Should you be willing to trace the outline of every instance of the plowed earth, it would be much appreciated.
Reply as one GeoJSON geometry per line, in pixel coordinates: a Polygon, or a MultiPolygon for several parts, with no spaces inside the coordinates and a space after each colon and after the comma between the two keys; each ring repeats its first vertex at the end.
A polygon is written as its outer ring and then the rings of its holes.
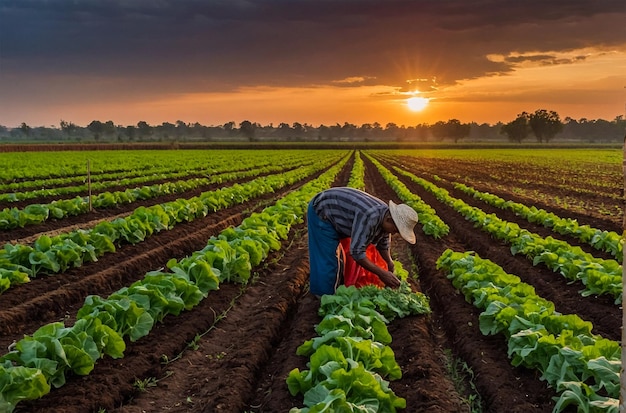
{"type": "MultiPolygon", "coordinates": [[[[116,360],[107,357],[98,361],[93,372],[85,377],[69,376],[66,384],[38,400],[19,403],[16,412],[113,412],[118,413],[163,412],[284,412],[303,405],[302,396],[290,396],[284,379],[293,368],[306,369],[307,358],[295,355],[297,347],[316,334],[313,327],[319,322],[317,299],[308,293],[308,256],[305,224],[299,224],[291,230],[290,238],[255,271],[255,277],[247,287],[224,283],[192,310],[164,318],[148,336],[127,345],[124,358],[116,360]]],[[[614,340],[620,340],[621,312],[609,297],[580,297],[580,285],[570,284],[544,267],[535,267],[524,257],[512,256],[508,246],[493,240],[414,183],[400,177],[406,186],[432,206],[452,231],[439,241],[423,233],[418,223],[416,245],[410,248],[403,240],[393,238],[394,255],[417,276],[413,287],[428,294],[433,312],[428,316],[414,316],[393,321],[388,327],[393,338],[392,346],[404,377],[390,384],[396,394],[407,399],[407,412],[470,412],[470,400],[482,401],[483,412],[552,412],[554,393],[535,371],[510,366],[504,336],[483,336],[478,329],[478,311],[464,300],[434,264],[445,248],[475,251],[536,287],[537,294],[555,302],[557,311],[578,314],[595,325],[595,333],[614,340]],[[449,366],[467,366],[473,374],[454,369],[449,366]]],[[[252,211],[261,209],[285,194],[289,189],[233,207],[155,235],[140,244],[121,246],[116,253],[105,255],[100,260],[60,275],[38,278],[25,285],[14,287],[0,295],[0,346],[4,348],[47,322],[63,321],[70,326],[88,294],[105,296],[140,278],[147,272],[164,266],[169,258],[181,258],[204,247],[208,238],[230,225],[236,226],[252,211]]],[[[370,162],[366,160],[366,191],[386,200],[401,202],[370,162]]],[[[540,234],[546,235],[550,232],[500,210],[495,210],[456,191],[444,180],[438,183],[454,196],[540,234]]],[[[619,231],[617,223],[561,209],[553,212],[604,229],[619,231]]],[[[52,222],[25,233],[6,233],[5,240],[14,240],[50,231],[63,231],[63,224],[52,222]]],[[[411,172],[429,179],[435,173],[445,176],[441,164],[429,172],[423,165],[411,172]]],[[[335,181],[336,186],[347,184],[351,162],[335,181]]],[[[471,178],[476,170],[459,168],[450,173],[471,178]]],[[[120,210],[96,213],[98,220],[119,214],[120,210]]],[[[578,246],[577,241],[551,234],[578,246]]],[[[512,194],[498,194],[511,200],[512,194]]]]}

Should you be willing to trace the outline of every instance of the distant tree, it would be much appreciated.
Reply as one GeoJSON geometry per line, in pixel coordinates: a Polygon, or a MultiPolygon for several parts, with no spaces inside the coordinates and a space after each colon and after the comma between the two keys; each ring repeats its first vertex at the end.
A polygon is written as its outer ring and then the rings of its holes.
{"type": "Polygon", "coordinates": [[[190,126],[192,132],[194,136],[201,137],[205,139],[210,138],[210,135],[208,131],[208,128],[204,126],[198,122],[195,122],[194,124],[190,126]]]}
{"type": "Polygon", "coordinates": [[[190,127],[186,123],[181,120],[177,120],[176,123],[176,127],[175,131],[177,139],[180,139],[188,133],[188,128],[190,127]]]}
{"type": "Polygon", "coordinates": [[[428,140],[429,132],[429,128],[427,124],[419,124],[413,127],[409,127],[407,130],[406,140],[419,141],[423,142],[428,140]]]}
{"type": "Polygon", "coordinates": [[[61,120],[60,123],[60,127],[63,132],[64,133],[69,137],[70,137],[74,134],[77,129],[77,125],[73,124],[75,123],[64,121],[66,120],[61,120]]]}
{"type": "Polygon", "coordinates": [[[371,124],[371,129],[370,134],[373,139],[376,139],[382,137],[384,133],[382,126],[379,122],[375,122],[371,124]]]}
{"type": "Polygon", "coordinates": [[[94,139],[97,143],[105,130],[105,126],[101,121],[95,120],[94,119],[87,127],[88,130],[94,135],[94,139]]]}
{"type": "Polygon", "coordinates": [[[235,125],[236,127],[236,123],[234,121],[230,121],[230,122],[225,123],[222,127],[225,132],[230,136],[232,136],[235,134],[236,130],[235,125]]]}
{"type": "Polygon", "coordinates": [[[292,124],[292,128],[294,133],[296,137],[301,138],[303,137],[306,132],[306,131],[304,127],[301,123],[295,122],[292,124]]]}
{"type": "Polygon", "coordinates": [[[137,124],[137,133],[140,139],[141,138],[146,138],[152,135],[153,131],[153,127],[148,124],[147,122],[143,121],[139,121],[137,124]]]}
{"type": "Polygon", "coordinates": [[[446,124],[445,122],[441,121],[437,121],[436,123],[430,126],[431,134],[438,140],[442,140],[447,137],[446,124]]]}
{"type": "Polygon", "coordinates": [[[113,121],[109,120],[104,123],[104,134],[114,136],[117,130],[117,129],[113,121]]]}
{"type": "Polygon", "coordinates": [[[329,136],[330,140],[336,140],[340,138],[341,136],[342,130],[342,126],[338,123],[336,123],[336,124],[329,127],[329,136]]]}
{"type": "Polygon", "coordinates": [[[470,124],[462,124],[459,120],[455,119],[451,119],[446,123],[447,135],[452,138],[453,138],[455,143],[464,138],[468,137],[470,133],[470,124]]]}
{"type": "Polygon", "coordinates": [[[373,132],[373,128],[372,124],[368,123],[365,123],[360,126],[358,130],[358,136],[363,140],[367,142],[369,142],[371,138],[373,132]]]}
{"type": "Polygon", "coordinates": [[[289,124],[285,123],[286,122],[281,122],[278,126],[277,130],[277,134],[281,137],[285,138],[289,138],[291,135],[292,130],[289,124]]]}
{"type": "Polygon", "coordinates": [[[169,122],[163,122],[158,128],[160,134],[163,138],[168,139],[172,138],[174,135],[176,131],[176,126],[173,124],[169,122]]]}
{"type": "Polygon", "coordinates": [[[538,142],[541,143],[545,140],[546,143],[553,139],[557,134],[563,130],[563,125],[557,112],[553,111],[548,111],[544,109],[536,110],[536,111],[529,116],[529,125],[538,142]]]}
{"type": "Polygon", "coordinates": [[[240,133],[241,134],[247,138],[251,142],[255,140],[255,136],[256,126],[251,122],[247,120],[243,120],[239,125],[239,129],[240,133]]]}
{"type": "Polygon", "coordinates": [[[357,130],[358,130],[356,125],[345,121],[341,128],[341,135],[345,138],[352,140],[353,140],[356,135],[357,130]]]}
{"type": "Polygon", "coordinates": [[[384,134],[387,138],[392,139],[396,139],[397,141],[399,134],[399,128],[397,124],[392,122],[390,122],[385,125],[384,134]]]}
{"type": "Polygon", "coordinates": [[[128,125],[130,126],[126,126],[124,133],[128,137],[128,141],[132,142],[135,138],[137,129],[132,125],[128,125]]]}
{"type": "Polygon", "coordinates": [[[446,122],[440,121],[431,126],[431,131],[433,136],[438,139],[441,140],[445,138],[452,138],[456,144],[460,140],[469,136],[471,128],[471,126],[469,123],[465,124],[456,119],[451,119],[446,122]]]}
{"type": "Polygon", "coordinates": [[[501,128],[504,124],[502,122],[498,122],[493,125],[486,123],[482,123],[470,122],[470,133],[469,138],[477,140],[497,140],[501,138],[502,134],[501,128]]]}
{"type": "Polygon", "coordinates": [[[520,143],[525,139],[526,139],[531,130],[529,124],[529,113],[523,112],[518,114],[516,119],[506,124],[502,125],[500,130],[501,134],[506,135],[510,141],[520,143]]]}
{"type": "Polygon", "coordinates": [[[24,122],[22,122],[19,128],[22,133],[26,136],[30,136],[32,128],[24,122]]]}

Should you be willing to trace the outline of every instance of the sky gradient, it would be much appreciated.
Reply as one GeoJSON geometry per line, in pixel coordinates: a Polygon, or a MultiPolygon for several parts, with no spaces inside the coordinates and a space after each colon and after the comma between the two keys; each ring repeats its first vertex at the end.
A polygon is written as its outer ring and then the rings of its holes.
{"type": "Polygon", "coordinates": [[[31,126],[58,126],[61,119],[84,127],[94,119],[128,126],[144,120],[152,125],[178,121],[215,125],[246,120],[264,125],[297,122],[318,125],[378,123],[410,126],[452,119],[482,123],[511,122],[521,111],[553,110],[565,117],[611,120],[626,113],[626,0],[569,1],[447,0],[0,0],[0,125],[15,127],[24,122],[31,126]],[[430,99],[422,111],[411,111],[405,101],[414,95],[430,99]]]}

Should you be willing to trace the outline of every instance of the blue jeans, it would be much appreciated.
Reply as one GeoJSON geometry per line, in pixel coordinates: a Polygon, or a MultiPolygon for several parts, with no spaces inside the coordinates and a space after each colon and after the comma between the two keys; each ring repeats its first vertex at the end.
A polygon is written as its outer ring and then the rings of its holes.
{"type": "Polygon", "coordinates": [[[308,240],[310,271],[310,292],[318,296],[326,294],[334,294],[337,287],[342,281],[342,268],[341,257],[338,251],[340,239],[339,235],[330,223],[321,219],[315,212],[311,201],[307,210],[307,218],[308,240]]]}

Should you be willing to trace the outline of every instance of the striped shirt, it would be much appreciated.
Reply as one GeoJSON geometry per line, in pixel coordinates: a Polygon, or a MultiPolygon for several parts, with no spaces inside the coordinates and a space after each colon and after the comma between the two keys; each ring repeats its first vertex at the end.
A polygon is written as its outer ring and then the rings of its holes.
{"type": "Polygon", "coordinates": [[[320,192],[312,199],[314,211],[323,220],[331,223],[341,238],[351,237],[350,248],[350,255],[356,260],[366,258],[366,249],[368,245],[374,244],[378,250],[383,251],[389,249],[390,243],[390,235],[382,229],[384,217],[389,208],[385,202],[371,195],[357,189],[345,187],[336,187],[320,192]]]}

